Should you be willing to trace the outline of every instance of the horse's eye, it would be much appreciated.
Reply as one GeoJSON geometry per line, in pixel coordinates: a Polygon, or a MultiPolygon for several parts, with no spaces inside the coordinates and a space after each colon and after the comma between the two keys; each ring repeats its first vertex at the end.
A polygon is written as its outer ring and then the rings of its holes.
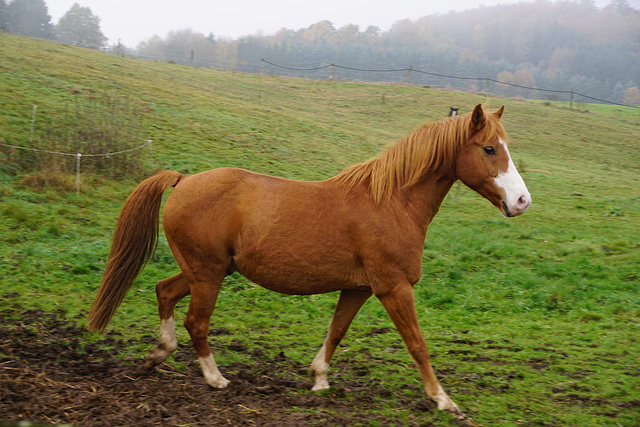
{"type": "Polygon", "coordinates": [[[483,147],[484,152],[488,155],[495,155],[496,153],[494,147],[490,146],[487,146],[483,147]]]}

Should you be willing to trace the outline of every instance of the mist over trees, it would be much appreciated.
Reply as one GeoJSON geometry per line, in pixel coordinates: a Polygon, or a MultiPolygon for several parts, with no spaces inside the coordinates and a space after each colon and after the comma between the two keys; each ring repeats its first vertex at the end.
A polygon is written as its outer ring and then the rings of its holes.
{"type": "Polygon", "coordinates": [[[67,13],[61,17],[58,23],[55,27],[55,33],[58,40],[62,42],[90,48],[97,49],[101,48],[106,44],[107,39],[102,33],[100,29],[100,19],[92,13],[91,9],[87,7],[82,7],[76,2],[67,13]]]}
{"type": "MultiPolygon", "coordinates": [[[[471,10],[398,21],[387,32],[371,25],[363,30],[356,25],[335,28],[330,21],[321,21],[304,29],[294,30],[284,28],[273,35],[252,35],[233,40],[218,40],[212,34],[206,35],[188,30],[172,31],[164,39],[156,35],[129,53],[144,58],[221,69],[315,78],[331,78],[331,68],[309,70],[334,63],[354,69],[377,70],[414,68],[410,83],[472,91],[485,91],[485,82],[480,79],[453,79],[426,74],[419,71],[449,76],[488,78],[519,86],[562,91],[574,91],[611,102],[640,105],[635,94],[640,83],[640,11],[631,8],[626,0],[614,0],[606,7],[598,9],[592,0],[570,1],[556,1],[537,0],[533,2],[479,8],[471,10]],[[287,68],[265,67],[262,59],[287,68]]],[[[374,73],[342,68],[336,71],[335,79],[403,82],[407,80],[407,73],[374,73]]],[[[561,98],[565,95],[529,90],[513,86],[494,84],[491,91],[500,95],[515,97],[561,98]]]]}
{"type": "Polygon", "coordinates": [[[77,3],[59,20],[58,24],[54,26],[51,21],[51,17],[48,12],[48,8],[44,0],[14,0],[10,1],[0,0],[0,31],[30,37],[55,40],[70,44],[97,49],[101,49],[106,45],[107,39],[100,30],[100,19],[91,12],[90,8],[81,6],[77,3]]]}
{"type": "Polygon", "coordinates": [[[15,0],[7,3],[5,0],[0,0],[0,29],[3,31],[30,37],[45,38],[51,38],[53,33],[53,27],[51,23],[51,18],[48,13],[48,8],[43,0],[15,0]]]}

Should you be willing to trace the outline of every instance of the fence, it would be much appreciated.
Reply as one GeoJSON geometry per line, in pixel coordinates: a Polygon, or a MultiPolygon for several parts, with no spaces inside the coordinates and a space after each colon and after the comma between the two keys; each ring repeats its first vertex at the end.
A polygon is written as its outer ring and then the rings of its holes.
{"type": "Polygon", "coordinates": [[[334,80],[336,77],[336,69],[345,70],[350,72],[387,74],[392,73],[406,75],[406,84],[412,84],[412,74],[416,74],[457,81],[475,81],[480,86],[484,86],[484,90],[486,94],[492,93],[491,84],[514,88],[524,90],[542,92],[552,94],[565,95],[572,109],[576,99],[594,101],[592,102],[638,108],[637,107],[598,98],[587,95],[577,92],[572,89],[566,90],[549,89],[533,87],[506,82],[487,77],[463,77],[429,72],[413,68],[413,65],[407,68],[387,69],[364,69],[339,65],[334,63],[310,68],[298,68],[285,66],[274,63],[261,58],[260,74],[265,73],[265,64],[278,69],[302,73],[311,73],[318,72],[322,70],[330,70],[330,75],[327,79],[334,80]]]}
{"type": "Polygon", "coordinates": [[[136,151],[148,146],[150,159],[152,159],[152,140],[147,140],[145,143],[137,147],[116,152],[92,154],[72,153],[67,153],[33,148],[13,145],[0,142],[0,146],[16,149],[32,151],[63,156],[70,156],[76,158],[76,178],[75,182],[76,190],[76,194],[80,194],[81,184],[81,159],[84,157],[108,157],[126,153],[136,151]]]}
{"type": "MultiPolygon", "coordinates": [[[[560,101],[567,101],[573,109],[574,103],[591,102],[638,108],[639,107],[605,99],[595,96],[585,94],[573,89],[563,89],[541,88],[503,81],[489,77],[469,77],[425,71],[411,66],[403,68],[377,69],[351,67],[333,63],[314,67],[298,67],[281,65],[261,58],[259,65],[250,59],[232,60],[217,58],[198,59],[198,54],[192,49],[189,53],[179,54],[164,53],[155,55],[141,54],[132,54],[133,57],[149,60],[174,62],[179,64],[223,70],[249,73],[272,74],[283,76],[335,80],[403,83],[458,90],[466,92],[483,92],[500,96],[560,101]],[[430,77],[430,80],[420,82],[416,76],[430,77]],[[337,70],[343,70],[342,75],[338,76],[337,70]],[[265,65],[273,68],[270,72],[265,65]],[[466,84],[456,84],[464,81],[466,84]],[[546,96],[540,96],[543,92],[546,96]]],[[[581,87],[585,83],[576,82],[577,87],[581,87]]]]}

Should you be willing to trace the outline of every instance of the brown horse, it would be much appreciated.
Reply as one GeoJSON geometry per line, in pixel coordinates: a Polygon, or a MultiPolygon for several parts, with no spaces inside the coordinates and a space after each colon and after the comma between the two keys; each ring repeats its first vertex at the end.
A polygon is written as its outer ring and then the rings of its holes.
{"type": "Polygon", "coordinates": [[[153,253],[156,243],[162,193],[170,187],[175,187],[163,209],[163,226],[170,247],[182,273],[156,284],[161,330],[160,344],[147,355],[147,366],[152,367],[163,362],[177,347],[174,319],[174,307],[178,301],[191,293],[189,308],[184,323],[190,335],[206,381],[211,387],[224,388],[228,383],[216,366],[207,339],[211,316],[224,277],[236,271],[265,288],[286,294],[301,295],[341,291],[326,339],[311,365],[315,381],[312,391],[328,388],[327,372],[332,355],[361,306],[373,294],[380,300],[395,324],[420,371],[427,396],[441,408],[462,417],[458,407],[442,389],[431,366],[427,347],[419,329],[414,302],[413,286],[421,277],[422,255],[427,228],[454,182],[458,179],[486,198],[509,217],[522,214],[531,203],[529,192],[511,160],[506,143],[506,135],[500,120],[504,106],[494,113],[486,113],[479,104],[472,113],[423,126],[372,160],[352,166],[333,178],[317,182],[288,180],[233,168],[222,168],[188,176],[172,171],[164,171],[142,182],[129,197],[118,219],[107,266],[87,323],[89,330],[104,330],[138,274],[153,253]]]}

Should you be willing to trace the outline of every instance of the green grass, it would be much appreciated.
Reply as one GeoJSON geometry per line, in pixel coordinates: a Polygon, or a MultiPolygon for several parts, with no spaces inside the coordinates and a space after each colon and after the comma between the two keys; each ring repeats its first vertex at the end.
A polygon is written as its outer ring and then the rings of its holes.
{"type": "MultiPolygon", "coordinates": [[[[451,104],[468,113],[476,103],[505,104],[504,124],[510,137],[512,154],[532,194],[533,204],[525,216],[507,220],[485,200],[461,185],[455,185],[430,227],[425,244],[423,278],[415,287],[419,319],[441,382],[453,399],[481,425],[638,425],[640,301],[639,293],[640,155],[640,109],[583,104],[578,111],[540,103],[414,87],[289,79],[232,73],[117,57],[89,50],[0,34],[0,143],[28,146],[32,105],[38,105],[37,134],[40,120],[54,122],[79,96],[95,93],[123,97],[139,107],[144,138],[153,139],[153,168],[197,172],[220,166],[236,166],[295,179],[325,179],[352,163],[369,158],[422,123],[445,117],[451,104]]],[[[35,172],[15,168],[14,159],[26,153],[2,149],[0,157],[0,293],[20,293],[10,300],[27,308],[64,309],[71,318],[88,310],[100,279],[118,210],[141,177],[112,182],[83,170],[83,192],[76,196],[72,186],[50,184],[35,189],[28,178],[35,172]]],[[[211,339],[219,366],[252,362],[252,353],[227,350],[228,344],[237,339],[250,349],[263,343],[278,343],[286,355],[302,364],[309,364],[324,338],[337,295],[285,296],[267,291],[236,275],[227,279],[211,322],[232,332],[211,339]]],[[[366,303],[334,358],[332,382],[339,386],[340,377],[357,378],[350,365],[368,366],[362,382],[383,383],[399,397],[394,405],[379,408],[391,420],[448,425],[447,415],[413,411],[408,403],[424,399],[417,370],[396,332],[371,334],[373,329],[394,328],[379,302],[373,299],[366,303]]],[[[156,256],[139,278],[109,327],[132,339],[157,334],[154,283],[179,271],[163,238],[156,256]]],[[[142,357],[148,345],[131,346],[130,355],[142,357]]],[[[178,325],[185,314],[187,299],[178,306],[178,325]]],[[[179,341],[188,343],[188,334],[179,326],[179,341]]]]}

